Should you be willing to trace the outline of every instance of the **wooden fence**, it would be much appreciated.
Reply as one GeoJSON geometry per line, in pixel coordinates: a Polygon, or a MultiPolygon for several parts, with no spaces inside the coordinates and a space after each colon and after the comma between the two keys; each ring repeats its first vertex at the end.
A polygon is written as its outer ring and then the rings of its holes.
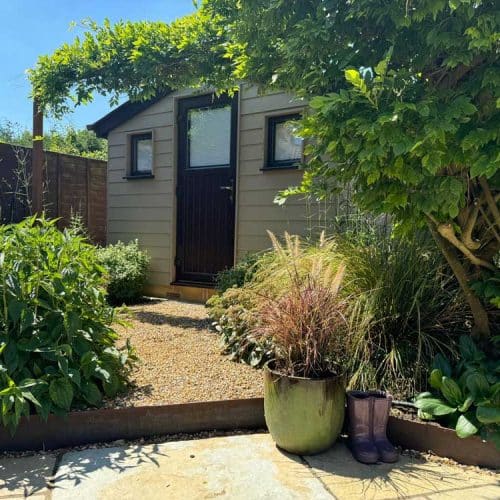
{"type": "MultiPolygon", "coordinates": [[[[44,192],[44,205],[46,213],[52,218],[60,218],[59,227],[65,227],[69,222],[72,214],[80,214],[94,243],[104,244],[106,240],[106,161],[97,160],[50,152],[45,152],[44,177],[45,181],[44,192]]],[[[0,143],[0,223],[18,222],[31,213],[29,189],[31,172],[31,149],[0,143]]]]}

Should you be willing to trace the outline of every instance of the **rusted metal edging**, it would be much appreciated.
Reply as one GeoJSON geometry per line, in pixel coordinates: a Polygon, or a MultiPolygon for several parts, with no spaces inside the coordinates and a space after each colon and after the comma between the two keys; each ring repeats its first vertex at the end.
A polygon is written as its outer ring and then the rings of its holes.
{"type": "Polygon", "coordinates": [[[263,404],[263,398],[219,401],[113,409],[107,409],[72,412],[65,417],[50,415],[46,422],[37,416],[32,416],[28,419],[23,417],[13,437],[5,428],[0,427],[0,450],[13,451],[52,449],[122,439],[128,440],[167,434],[189,433],[212,430],[252,429],[265,427],[263,404]]]}
{"type": "Polygon", "coordinates": [[[459,438],[454,430],[445,428],[433,423],[427,423],[390,416],[388,424],[388,436],[393,443],[408,449],[424,452],[431,452],[439,456],[453,459],[462,464],[488,467],[496,469],[500,468],[500,452],[495,446],[493,442],[486,442],[475,436],[464,439],[459,438]]]}
{"type": "MultiPolygon", "coordinates": [[[[129,440],[170,434],[189,433],[211,430],[228,430],[265,428],[263,398],[246,399],[113,409],[107,409],[72,412],[65,417],[51,415],[46,422],[34,415],[28,419],[23,417],[15,434],[11,436],[5,428],[0,427],[0,450],[10,451],[47,450],[121,439],[129,440]]],[[[500,469],[500,454],[492,442],[484,442],[478,437],[463,439],[458,438],[454,431],[432,424],[390,416],[387,433],[393,443],[404,448],[425,452],[431,451],[439,456],[451,458],[466,465],[476,465],[500,469]]]]}

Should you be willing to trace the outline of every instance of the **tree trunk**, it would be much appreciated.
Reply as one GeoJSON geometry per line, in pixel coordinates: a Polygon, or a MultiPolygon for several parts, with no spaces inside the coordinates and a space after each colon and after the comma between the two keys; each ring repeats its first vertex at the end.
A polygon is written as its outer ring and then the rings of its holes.
{"type": "Polygon", "coordinates": [[[472,313],[474,324],[471,334],[479,340],[483,340],[488,339],[491,333],[489,320],[487,311],[478,297],[470,287],[467,272],[457,255],[454,248],[446,239],[441,236],[430,221],[429,227],[434,238],[438,246],[446,259],[454,274],[463,292],[472,313]]]}

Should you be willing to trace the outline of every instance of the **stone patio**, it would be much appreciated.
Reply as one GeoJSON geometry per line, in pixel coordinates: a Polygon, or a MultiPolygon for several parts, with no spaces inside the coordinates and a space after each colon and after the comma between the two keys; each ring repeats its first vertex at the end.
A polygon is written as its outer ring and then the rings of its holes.
{"type": "Polygon", "coordinates": [[[59,457],[57,465],[55,455],[38,455],[31,457],[0,459],[0,499],[14,499],[29,496],[58,500],[73,499],[156,499],[173,498],[290,499],[385,499],[400,498],[445,499],[500,499],[500,482],[493,474],[434,461],[426,461],[405,456],[397,464],[363,465],[354,461],[344,444],[338,443],[328,452],[310,457],[299,457],[280,452],[267,434],[253,434],[138,446],[134,445],[69,452],[59,457]],[[47,488],[45,479],[50,477],[56,467],[51,489],[47,488]]]}

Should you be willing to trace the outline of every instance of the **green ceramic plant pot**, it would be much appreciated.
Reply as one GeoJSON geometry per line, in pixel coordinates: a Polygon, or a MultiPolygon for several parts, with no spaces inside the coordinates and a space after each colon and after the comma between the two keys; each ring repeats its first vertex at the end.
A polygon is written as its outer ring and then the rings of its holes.
{"type": "Polygon", "coordinates": [[[336,377],[320,379],[311,379],[285,376],[266,367],[264,369],[264,396],[265,420],[272,437],[278,446],[284,450],[295,454],[308,455],[319,453],[331,447],[339,435],[344,421],[345,405],[345,380],[341,377],[336,377]]]}

